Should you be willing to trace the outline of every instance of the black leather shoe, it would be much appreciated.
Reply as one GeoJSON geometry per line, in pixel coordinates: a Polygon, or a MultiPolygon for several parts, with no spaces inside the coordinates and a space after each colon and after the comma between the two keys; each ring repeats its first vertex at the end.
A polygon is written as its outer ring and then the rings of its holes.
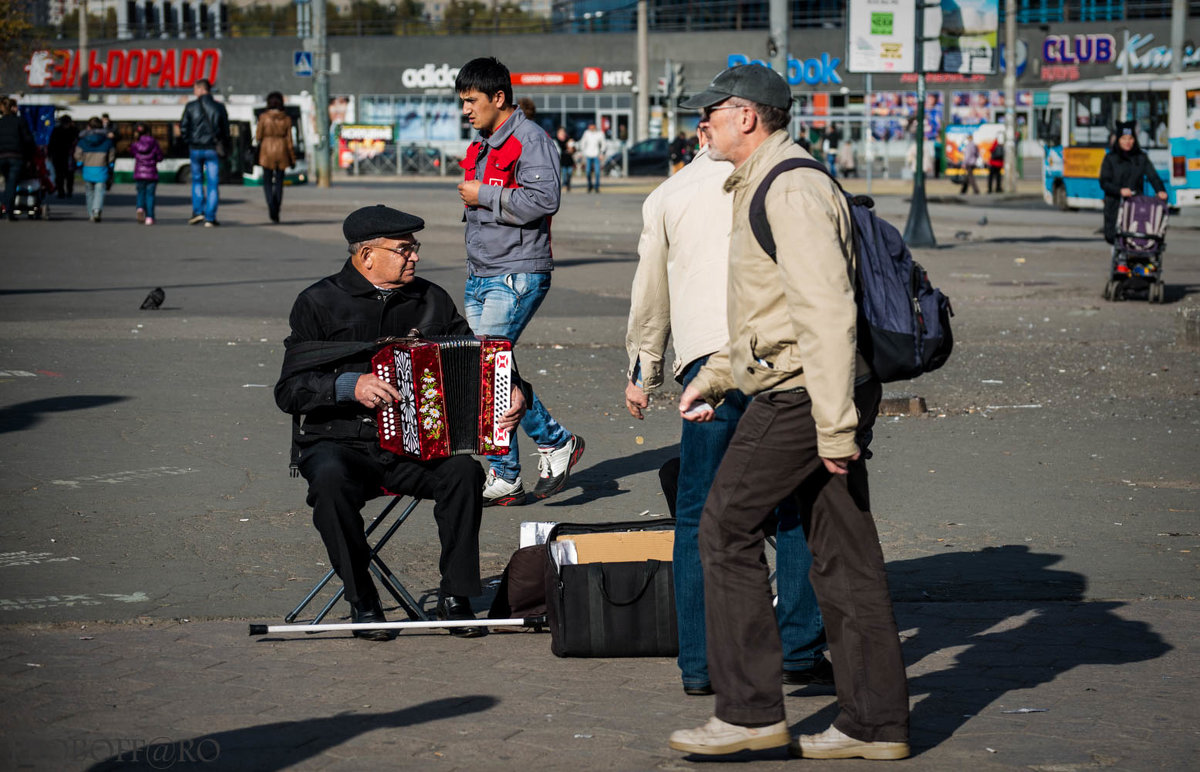
{"type": "MultiPolygon", "coordinates": [[[[351,622],[356,623],[374,623],[387,621],[377,597],[369,601],[364,601],[357,604],[351,602],[351,622]]],[[[358,638],[375,641],[389,641],[396,637],[395,631],[388,629],[377,629],[375,630],[354,630],[353,635],[358,638]]]]}
{"type": "MultiPolygon", "coordinates": [[[[476,618],[472,609],[468,598],[461,596],[446,596],[440,598],[437,606],[436,613],[437,618],[443,620],[471,620],[476,618]]],[[[486,635],[486,628],[473,626],[469,627],[455,627],[447,628],[451,635],[464,638],[474,638],[486,635]]]]}
{"type": "Polygon", "coordinates": [[[686,696],[709,696],[715,694],[711,684],[707,684],[695,685],[684,685],[683,689],[686,696]]]}
{"type": "Polygon", "coordinates": [[[828,659],[822,658],[813,668],[799,670],[783,670],[782,680],[784,685],[821,685],[825,686],[834,685],[834,675],[832,666],[828,659]]]}

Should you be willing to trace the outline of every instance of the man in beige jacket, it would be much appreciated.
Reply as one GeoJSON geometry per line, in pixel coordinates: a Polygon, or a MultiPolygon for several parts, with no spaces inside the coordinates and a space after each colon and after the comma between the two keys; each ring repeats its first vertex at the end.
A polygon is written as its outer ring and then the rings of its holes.
{"type": "Polygon", "coordinates": [[[735,388],[752,397],[721,463],[701,517],[700,550],[704,571],[709,668],[716,697],[715,716],[704,726],[671,734],[671,748],[704,755],[789,745],[781,685],[782,658],[763,553],[763,529],[777,503],[795,493],[814,560],[811,576],[826,625],[840,711],[829,730],[790,743],[792,754],[810,758],[901,759],[909,754],[907,685],[878,536],[869,508],[866,468],[860,449],[877,413],[882,387],[857,352],[851,217],[846,202],[835,184],[819,170],[799,169],[780,175],[766,196],[765,210],[778,249],[775,261],[760,248],[749,227],[749,202],[766,174],[784,159],[809,157],[787,135],[791,94],[783,78],[764,66],[751,64],[727,69],[683,106],[702,109],[700,129],[707,133],[713,158],[732,161],[735,169],[724,185],[735,196],[728,279],[729,347],[713,357],[681,394],[680,411],[687,420],[707,421],[728,390],[735,388]]]}
{"type": "MultiPolygon", "coordinates": [[[[663,383],[663,359],[669,336],[674,339],[674,378],[686,387],[714,353],[726,346],[730,336],[726,319],[726,283],[733,196],[723,187],[734,165],[710,158],[704,133],[699,132],[700,151],[691,162],[656,188],[642,204],[643,228],[638,246],[639,262],[632,289],[626,344],[630,362],[625,393],[627,410],[640,421],[652,391],[663,383]]],[[[697,533],[703,508],[723,454],[750,399],[735,389],[726,393],[711,422],[682,421],[675,501],[668,503],[676,520],[673,553],[675,604],[679,645],[678,664],[687,695],[712,695],[706,649],[705,596],[697,533]]],[[[827,647],[823,623],[809,576],[812,560],[795,506],[781,507],[776,532],[778,601],[776,613],[784,651],[783,683],[792,685],[833,684],[832,668],[822,654],[827,647]]],[[[659,472],[669,497],[670,470],[670,465],[659,472]]]]}

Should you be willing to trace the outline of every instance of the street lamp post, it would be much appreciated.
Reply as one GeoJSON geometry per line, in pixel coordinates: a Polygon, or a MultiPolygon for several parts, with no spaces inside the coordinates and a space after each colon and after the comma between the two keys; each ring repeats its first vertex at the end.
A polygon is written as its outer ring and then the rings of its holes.
{"type": "Polygon", "coordinates": [[[917,111],[916,109],[915,156],[916,164],[913,176],[913,189],[909,214],[903,235],[905,242],[911,247],[935,247],[936,243],[929,215],[925,188],[924,155],[926,81],[924,59],[924,15],[926,3],[918,2],[915,24],[916,28],[916,64],[918,76],[917,111]]]}
{"type": "Polygon", "coordinates": [[[78,8],[78,45],[77,68],[79,73],[80,93],[80,100],[86,102],[89,97],[88,31],[87,24],[87,0],[80,0],[78,8]]]}

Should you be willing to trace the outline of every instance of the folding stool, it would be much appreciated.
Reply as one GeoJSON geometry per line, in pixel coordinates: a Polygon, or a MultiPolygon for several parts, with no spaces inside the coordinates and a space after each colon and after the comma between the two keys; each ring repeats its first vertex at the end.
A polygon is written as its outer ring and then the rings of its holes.
{"type": "MultiPolygon", "coordinates": [[[[371,548],[369,568],[382,585],[405,611],[410,619],[417,621],[428,621],[428,617],[414,598],[388,567],[379,554],[384,547],[422,500],[413,497],[406,507],[401,511],[371,548]]],[[[285,622],[291,624],[335,576],[336,572],[331,568],[321,580],[285,618],[285,622]]],[[[385,491],[390,500],[366,528],[364,532],[367,538],[386,521],[391,513],[405,497],[385,491]]],[[[343,585],[309,624],[318,625],[337,602],[344,596],[345,590],[343,585]]]]}

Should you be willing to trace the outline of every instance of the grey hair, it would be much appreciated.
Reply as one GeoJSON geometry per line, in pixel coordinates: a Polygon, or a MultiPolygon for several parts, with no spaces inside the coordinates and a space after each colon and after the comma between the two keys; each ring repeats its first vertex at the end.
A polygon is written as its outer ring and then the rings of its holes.
{"type": "Polygon", "coordinates": [[[729,100],[729,103],[752,108],[768,133],[773,133],[790,125],[791,116],[789,110],[779,108],[755,102],[744,98],[734,97],[729,100]]]}
{"type": "Polygon", "coordinates": [[[374,246],[378,245],[386,239],[381,237],[372,239],[349,243],[348,246],[348,253],[352,256],[357,253],[364,247],[374,246]]]}

